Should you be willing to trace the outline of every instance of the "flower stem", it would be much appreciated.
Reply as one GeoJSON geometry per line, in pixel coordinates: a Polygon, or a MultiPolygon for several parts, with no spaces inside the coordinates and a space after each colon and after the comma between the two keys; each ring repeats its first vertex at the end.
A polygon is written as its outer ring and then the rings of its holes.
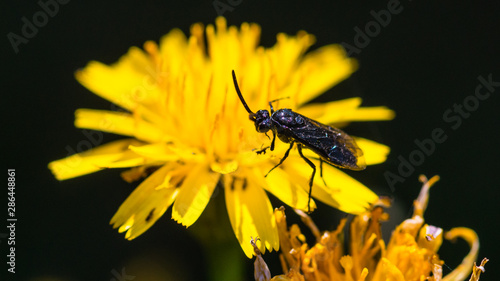
{"type": "Polygon", "coordinates": [[[189,228],[194,237],[196,237],[203,249],[208,268],[208,276],[210,281],[239,280],[245,280],[245,264],[246,258],[233,233],[229,220],[224,200],[223,188],[218,185],[210,201],[205,210],[199,219],[193,226],[189,228]]]}

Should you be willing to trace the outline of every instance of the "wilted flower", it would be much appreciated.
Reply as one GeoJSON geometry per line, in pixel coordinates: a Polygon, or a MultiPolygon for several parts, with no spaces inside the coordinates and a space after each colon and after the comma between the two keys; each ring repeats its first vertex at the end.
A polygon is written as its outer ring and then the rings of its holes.
{"type": "MultiPolygon", "coordinates": [[[[452,240],[459,237],[467,241],[471,248],[469,253],[458,267],[443,277],[442,267],[444,263],[437,254],[443,240],[443,230],[435,226],[424,224],[423,214],[427,206],[430,188],[438,179],[437,175],[430,179],[420,176],[424,183],[419,196],[414,203],[414,212],[412,218],[405,220],[394,230],[387,246],[381,236],[380,222],[388,219],[388,214],[383,212],[382,206],[389,206],[388,200],[381,200],[378,206],[371,211],[355,216],[350,225],[350,236],[347,241],[349,248],[347,255],[344,251],[344,230],[347,219],[343,219],[335,231],[325,231],[322,235],[310,218],[303,212],[297,211],[316,237],[316,244],[310,247],[307,243],[304,236],[297,225],[292,225],[288,230],[283,208],[274,210],[280,236],[282,266],[287,274],[274,277],[270,280],[301,280],[374,281],[421,281],[425,280],[436,281],[441,280],[446,281],[465,280],[473,269],[471,280],[478,280],[480,272],[484,271],[484,264],[489,260],[485,259],[478,268],[475,264],[479,247],[478,238],[474,231],[463,227],[453,228],[444,235],[445,239],[452,240]]],[[[265,268],[262,266],[255,270],[260,273],[255,280],[269,280],[261,277],[266,275],[265,268]]]]}
{"type": "MultiPolygon", "coordinates": [[[[110,222],[129,239],[134,239],[152,226],[172,204],[172,218],[187,227],[193,224],[205,209],[218,182],[224,183],[226,206],[234,232],[247,256],[252,257],[253,249],[248,243],[249,237],[260,237],[258,244],[260,249],[279,249],[278,233],[272,207],[265,191],[270,192],[292,208],[307,210],[308,195],[306,190],[312,169],[293,151],[285,163],[267,176],[263,177],[281,158],[288,146],[278,142],[274,152],[258,155],[254,151],[270,143],[265,135],[257,133],[234,89],[230,70],[235,70],[246,100],[251,108],[260,109],[268,107],[268,102],[277,98],[290,97],[278,103],[320,122],[339,125],[354,121],[388,120],[393,118],[393,112],[385,107],[360,108],[361,99],[355,98],[322,104],[305,104],[347,77],[357,68],[356,62],[346,56],[340,45],[329,45],[305,54],[315,40],[313,36],[302,31],[295,36],[278,35],[276,45],[271,48],[258,47],[260,28],[257,24],[242,24],[239,30],[236,26],[227,27],[225,18],[217,18],[215,27],[208,24],[205,36],[203,24],[192,25],[189,39],[179,30],[175,29],[161,39],[159,44],[149,41],[144,44],[144,51],[134,47],[116,63],[110,66],[94,61],[76,73],[77,80],[91,91],[124,109],[120,111],[81,109],[76,110],[76,127],[124,135],[128,138],[110,143],[50,163],[49,167],[57,179],[63,180],[91,173],[108,168],[131,168],[121,174],[129,182],[146,178],[125,201],[110,222]]],[[[362,184],[335,168],[325,165],[323,174],[328,186],[316,177],[312,194],[314,198],[348,213],[363,213],[378,197],[362,184]]],[[[385,161],[389,147],[361,138],[356,138],[368,165],[385,161]]]]}

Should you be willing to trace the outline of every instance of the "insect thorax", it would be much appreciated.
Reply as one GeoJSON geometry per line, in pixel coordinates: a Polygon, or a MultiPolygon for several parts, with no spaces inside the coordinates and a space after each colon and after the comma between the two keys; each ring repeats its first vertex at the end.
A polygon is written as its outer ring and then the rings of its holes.
{"type": "Polygon", "coordinates": [[[293,128],[300,127],[304,125],[304,120],[301,115],[298,114],[294,112],[290,109],[279,109],[273,113],[271,117],[275,123],[279,126],[283,126],[287,128],[293,128]]]}

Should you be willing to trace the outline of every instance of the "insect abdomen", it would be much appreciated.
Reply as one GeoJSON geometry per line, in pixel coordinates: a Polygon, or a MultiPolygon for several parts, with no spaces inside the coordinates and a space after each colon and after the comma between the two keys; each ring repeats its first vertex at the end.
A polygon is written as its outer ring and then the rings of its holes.
{"type": "Polygon", "coordinates": [[[358,158],[349,150],[345,148],[337,146],[334,146],[329,149],[328,154],[328,158],[327,160],[331,161],[334,165],[354,170],[360,170],[365,168],[363,167],[358,167],[357,162],[358,162],[358,158]]]}

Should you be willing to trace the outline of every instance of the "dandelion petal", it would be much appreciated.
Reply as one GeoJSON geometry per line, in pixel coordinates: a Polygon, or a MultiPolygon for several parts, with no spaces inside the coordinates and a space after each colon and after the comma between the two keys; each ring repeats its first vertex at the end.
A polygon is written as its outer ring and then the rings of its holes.
{"type": "Polygon", "coordinates": [[[212,173],[209,167],[205,164],[201,164],[196,166],[191,170],[182,184],[178,195],[172,210],[172,218],[181,224],[187,227],[191,226],[196,221],[203,211],[211,198],[213,191],[219,179],[219,174],[212,173]]]}
{"type": "Polygon", "coordinates": [[[279,244],[276,222],[274,218],[271,204],[264,190],[249,179],[247,183],[242,180],[234,179],[227,175],[224,179],[226,204],[231,224],[235,234],[245,254],[250,258],[254,254],[254,250],[252,246],[249,242],[252,236],[260,238],[256,243],[262,253],[265,253],[265,248],[278,250],[279,244]]]}
{"type": "Polygon", "coordinates": [[[130,240],[135,238],[151,227],[163,214],[172,203],[177,194],[177,189],[173,187],[168,187],[168,173],[177,165],[174,163],[165,165],[156,171],[143,181],[122,204],[109,223],[115,228],[119,227],[119,232],[127,231],[126,238],[130,240]]]}

